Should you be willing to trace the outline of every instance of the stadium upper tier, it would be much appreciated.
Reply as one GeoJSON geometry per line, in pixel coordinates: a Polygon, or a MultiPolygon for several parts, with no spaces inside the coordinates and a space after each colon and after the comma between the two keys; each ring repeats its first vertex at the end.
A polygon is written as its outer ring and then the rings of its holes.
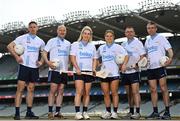
{"type": "MultiPolygon", "coordinates": [[[[68,13],[63,15],[63,20],[56,20],[56,17],[50,16],[34,19],[39,24],[40,28],[38,34],[43,40],[47,42],[52,37],[56,36],[56,29],[59,24],[66,24],[68,31],[66,38],[71,42],[76,41],[82,28],[87,25],[93,28],[93,41],[99,40],[103,40],[105,30],[110,29],[115,31],[116,38],[120,38],[124,36],[124,27],[128,25],[134,26],[136,33],[137,37],[144,37],[147,35],[146,30],[146,25],[148,21],[155,21],[159,27],[158,32],[168,32],[172,33],[176,36],[180,31],[180,5],[171,2],[171,0],[147,0],[140,3],[136,10],[132,10],[126,5],[113,5],[102,8],[100,8],[96,15],[91,15],[91,11],[76,11],[68,13]]],[[[0,29],[0,52],[7,52],[6,45],[12,41],[18,36],[27,30],[26,26],[21,20],[20,22],[11,22],[3,25],[0,29]]]]}

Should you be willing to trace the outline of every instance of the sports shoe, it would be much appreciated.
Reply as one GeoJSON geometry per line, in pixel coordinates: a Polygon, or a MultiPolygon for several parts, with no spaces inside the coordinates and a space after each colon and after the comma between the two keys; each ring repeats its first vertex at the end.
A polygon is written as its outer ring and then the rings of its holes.
{"type": "Polygon", "coordinates": [[[103,113],[102,112],[101,119],[110,119],[111,117],[111,113],[107,111],[103,113]]]}
{"type": "Polygon", "coordinates": [[[78,120],[84,119],[83,118],[82,113],[81,112],[77,112],[75,115],[75,119],[78,120]]]}
{"type": "Polygon", "coordinates": [[[118,119],[118,114],[116,112],[112,112],[111,117],[111,119],[118,119]]]}
{"type": "Polygon", "coordinates": [[[48,119],[50,120],[54,120],[54,116],[52,112],[49,112],[48,115],[48,119]]]}
{"type": "Polygon", "coordinates": [[[131,119],[137,119],[135,120],[140,119],[141,116],[140,113],[136,113],[136,111],[132,116],[131,114],[131,119]]]}
{"type": "Polygon", "coordinates": [[[146,119],[151,119],[149,120],[156,119],[160,119],[160,117],[159,113],[154,112],[152,113],[148,116],[147,115],[146,119]]]}
{"type": "Polygon", "coordinates": [[[12,118],[14,118],[14,120],[21,120],[19,115],[16,115],[12,118]]]}
{"type": "Polygon", "coordinates": [[[82,114],[84,119],[86,120],[90,119],[90,118],[87,112],[83,112],[82,114]]]}
{"type": "Polygon", "coordinates": [[[165,111],[165,112],[161,118],[161,119],[166,120],[170,120],[171,118],[170,113],[165,111]]]}
{"type": "Polygon", "coordinates": [[[25,120],[26,119],[39,119],[39,117],[38,116],[34,116],[36,115],[32,112],[26,112],[25,120]]]}
{"type": "Polygon", "coordinates": [[[64,117],[61,113],[57,112],[54,114],[54,118],[59,119],[64,119],[64,117]]]}

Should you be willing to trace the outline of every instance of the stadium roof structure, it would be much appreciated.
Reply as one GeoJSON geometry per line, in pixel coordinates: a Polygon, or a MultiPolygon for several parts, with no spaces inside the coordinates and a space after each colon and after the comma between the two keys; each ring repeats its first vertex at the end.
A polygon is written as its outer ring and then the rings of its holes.
{"type": "MultiPolygon", "coordinates": [[[[146,30],[146,25],[148,21],[153,21],[157,23],[158,27],[158,32],[169,32],[175,35],[180,33],[180,3],[173,3],[169,0],[147,0],[139,3],[139,8],[134,10],[130,10],[127,5],[117,5],[109,6],[99,9],[99,12],[95,15],[91,15],[89,11],[76,11],[68,13],[63,15],[65,19],[61,20],[56,20],[55,17],[51,16],[44,17],[35,19],[40,27],[38,34],[42,39],[46,42],[51,38],[56,36],[56,32],[57,26],[61,24],[65,24],[68,30],[67,36],[66,37],[69,41],[73,42],[77,40],[81,30],[86,25],[90,26],[93,30],[93,37],[94,41],[103,40],[105,30],[110,29],[114,30],[116,38],[120,38],[124,36],[124,28],[130,25],[134,27],[136,32],[137,37],[144,37],[147,35],[146,30]]],[[[13,23],[8,23],[2,26],[2,29],[0,29],[0,52],[3,53],[7,52],[6,46],[18,36],[24,33],[27,29],[23,22],[11,22],[13,23]]]]}

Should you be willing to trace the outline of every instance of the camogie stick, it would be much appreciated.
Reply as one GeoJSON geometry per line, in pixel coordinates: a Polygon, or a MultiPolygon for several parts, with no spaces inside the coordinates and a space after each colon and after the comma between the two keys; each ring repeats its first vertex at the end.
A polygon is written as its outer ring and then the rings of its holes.
{"type": "MultiPolygon", "coordinates": [[[[102,71],[97,71],[95,76],[101,78],[106,78],[108,76],[109,72],[105,70],[100,70],[102,71]]],[[[93,72],[87,72],[81,71],[81,74],[88,75],[94,76],[92,75],[94,75],[93,72]]],[[[62,73],[77,73],[74,71],[60,71],[60,75],[62,73]]]]}

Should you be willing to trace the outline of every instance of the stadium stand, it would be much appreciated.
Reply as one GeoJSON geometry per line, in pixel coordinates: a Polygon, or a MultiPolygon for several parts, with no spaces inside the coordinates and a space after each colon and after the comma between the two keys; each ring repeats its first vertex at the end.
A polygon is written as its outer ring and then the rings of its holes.
{"type": "Polygon", "coordinates": [[[9,55],[5,55],[7,56],[3,56],[0,60],[0,69],[1,67],[0,72],[0,80],[7,80],[16,79],[18,69],[18,65],[13,57],[9,55]]]}
{"type": "Polygon", "coordinates": [[[173,61],[171,65],[180,65],[180,50],[179,46],[180,42],[180,38],[176,37],[172,38],[169,38],[169,42],[170,42],[173,48],[174,53],[174,57],[173,61]]]}

